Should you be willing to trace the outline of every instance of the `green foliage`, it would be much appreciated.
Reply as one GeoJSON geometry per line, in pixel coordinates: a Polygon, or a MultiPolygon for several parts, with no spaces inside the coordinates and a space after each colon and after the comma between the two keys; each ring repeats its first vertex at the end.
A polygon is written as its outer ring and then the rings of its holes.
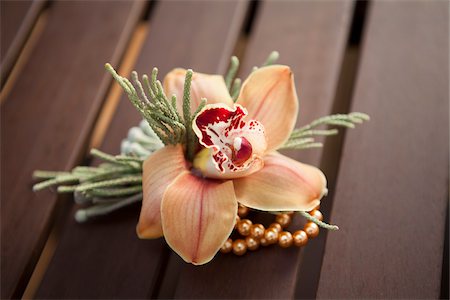
{"type": "Polygon", "coordinates": [[[85,221],[91,217],[111,212],[137,201],[140,194],[139,200],[142,199],[142,167],[143,159],[138,157],[122,156],[124,155],[113,156],[95,149],[92,149],[91,154],[105,162],[96,167],[89,167],[79,166],[68,172],[35,171],[33,175],[36,179],[43,181],[34,185],[33,190],[38,191],[48,187],[57,186],[58,193],[74,193],[75,202],[79,204],[90,205],[90,208],[81,208],[76,219],[79,221],[85,221]]]}
{"type": "Polygon", "coordinates": [[[233,83],[232,90],[231,88],[230,94],[234,102],[236,102],[238,98],[240,91],[242,83],[241,79],[240,78],[236,78],[233,83]]]}
{"type": "Polygon", "coordinates": [[[366,114],[358,112],[353,112],[348,114],[338,114],[326,116],[315,120],[309,124],[297,129],[294,129],[289,139],[280,149],[304,149],[322,147],[323,143],[315,142],[314,137],[317,136],[326,136],[338,134],[338,129],[335,128],[323,130],[316,129],[317,127],[326,125],[350,128],[355,128],[355,124],[359,124],[369,120],[371,118],[366,114]]]}
{"type": "MultiPolygon", "coordinates": [[[[198,143],[192,128],[192,122],[196,115],[206,104],[206,99],[202,99],[200,106],[196,110],[195,114],[191,115],[191,86],[193,71],[189,69],[186,73],[183,93],[182,118],[177,110],[176,104],[177,100],[175,95],[172,95],[170,101],[165,94],[161,83],[157,78],[158,72],[157,68],[154,68],[150,78],[144,74],[140,82],[138,74],[134,71],[131,75],[131,82],[117,74],[117,73],[110,64],[106,64],[105,67],[120,85],[127,94],[131,102],[137,109],[148,123],[152,131],[164,145],[186,144],[186,158],[192,161],[198,143]]],[[[146,142],[141,139],[133,144],[125,144],[124,148],[130,147],[134,147],[132,152],[136,153],[140,156],[144,156],[150,154],[144,147],[140,147],[146,142]]],[[[147,139],[148,144],[152,142],[147,139]]]]}
{"type": "Polygon", "coordinates": [[[117,73],[110,64],[106,64],[105,67],[107,71],[111,73],[114,78],[127,94],[131,102],[137,109],[148,123],[154,132],[165,145],[172,144],[185,143],[186,129],[186,124],[180,117],[173,102],[169,101],[163,90],[161,82],[157,78],[158,70],[154,67],[150,80],[147,75],[142,76],[143,85],[139,79],[137,72],[132,72],[131,77],[131,82],[117,74],[117,73]]]}
{"type": "MultiPolygon", "coordinates": [[[[195,116],[191,116],[191,109],[190,94],[191,84],[193,73],[191,69],[187,70],[185,80],[183,92],[183,117],[185,122],[186,130],[186,158],[191,161],[192,161],[194,157],[195,151],[197,145],[196,136],[192,129],[192,122],[195,116]]],[[[203,108],[206,102],[202,100],[202,106],[203,108]]],[[[197,114],[201,109],[201,108],[196,111],[197,114]]]]}
{"type": "Polygon", "coordinates": [[[232,87],[231,87],[233,80],[235,77],[239,67],[239,60],[236,56],[232,56],[230,62],[230,66],[228,71],[225,77],[225,81],[227,89],[228,89],[230,92],[232,87]]]}
{"type": "MultiPolygon", "coordinates": [[[[234,102],[237,102],[242,83],[242,80],[239,78],[235,78],[240,64],[239,60],[236,56],[232,56],[230,61],[230,65],[228,70],[224,78],[226,86],[234,102]]],[[[269,55],[265,61],[261,66],[262,67],[268,66],[273,64],[277,61],[279,57],[279,53],[276,51],[272,51],[269,55]]],[[[252,72],[258,69],[256,66],[252,68],[252,72]]]]}
{"type": "MultiPolygon", "coordinates": [[[[339,230],[339,228],[338,226],[329,224],[318,219],[312,216],[306,211],[295,211],[298,213],[302,216],[306,218],[308,220],[316,224],[320,227],[329,230],[339,230]]],[[[281,214],[286,212],[278,211],[272,211],[268,213],[270,213],[276,215],[281,214]]]]}
{"type": "Polygon", "coordinates": [[[279,58],[279,52],[277,51],[272,51],[267,58],[265,62],[264,62],[262,66],[264,67],[265,66],[273,65],[279,58]]]}

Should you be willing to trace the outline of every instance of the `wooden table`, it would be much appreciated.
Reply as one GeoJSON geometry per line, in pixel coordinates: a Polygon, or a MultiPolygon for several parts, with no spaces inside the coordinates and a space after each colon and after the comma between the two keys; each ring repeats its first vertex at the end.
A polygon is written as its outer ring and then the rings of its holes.
{"type": "Polygon", "coordinates": [[[150,2],[132,1],[2,1],[1,13],[1,298],[378,298],[448,298],[449,102],[449,3],[444,1],[260,1],[154,1],[150,2]],[[325,219],[340,226],[339,232],[323,232],[305,248],[266,248],[239,258],[231,255],[219,255],[209,264],[199,267],[186,264],[167,247],[163,239],[142,241],[135,234],[139,205],[86,224],[79,224],[72,218],[76,208],[69,197],[60,197],[50,191],[33,194],[31,174],[34,169],[69,169],[78,164],[91,164],[87,149],[94,146],[110,153],[117,153],[128,128],[138,123],[141,118],[102,67],[108,61],[126,76],[132,69],[147,73],[156,65],[162,75],[175,67],[188,67],[201,72],[224,74],[231,55],[238,55],[243,63],[240,73],[243,77],[273,50],[281,52],[280,63],[292,66],[300,96],[299,126],[325,114],[361,111],[371,115],[370,122],[339,137],[328,137],[324,149],[289,152],[290,157],[321,167],[328,177],[330,193],[321,203],[325,219]]]}

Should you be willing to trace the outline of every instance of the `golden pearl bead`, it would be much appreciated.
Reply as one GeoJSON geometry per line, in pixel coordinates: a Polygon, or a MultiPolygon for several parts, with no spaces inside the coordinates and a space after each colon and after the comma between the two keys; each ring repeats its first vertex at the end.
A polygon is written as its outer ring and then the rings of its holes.
{"type": "Polygon", "coordinates": [[[270,245],[267,240],[263,237],[262,239],[261,237],[260,241],[259,239],[260,245],[265,246],[266,246],[270,245]]]}
{"type": "Polygon", "coordinates": [[[272,223],[269,227],[269,229],[274,229],[278,232],[281,232],[282,230],[282,228],[280,224],[278,223],[272,223]]]}
{"type": "Polygon", "coordinates": [[[279,233],[276,229],[272,228],[270,228],[266,230],[265,231],[264,237],[269,244],[273,244],[277,242],[278,241],[278,237],[279,233]]]}
{"type": "Polygon", "coordinates": [[[293,238],[291,233],[286,231],[284,231],[279,234],[278,243],[282,248],[286,248],[290,247],[293,243],[293,238]]]}
{"type": "Polygon", "coordinates": [[[319,232],[319,228],[318,225],[312,222],[307,222],[304,228],[304,230],[310,239],[318,236],[319,232]]]}
{"type": "Polygon", "coordinates": [[[313,211],[309,212],[309,214],[317,219],[322,221],[323,220],[323,216],[321,212],[319,210],[315,209],[316,210],[311,210],[313,211]]]}
{"type": "Polygon", "coordinates": [[[297,230],[299,231],[294,232],[293,237],[294,244],[299,247],[306,245],[308,241],[308,236],[305,231],[301,230],[297,230]]]}
{"type": "Polygon", "coordinates": [[[223,245],[220,250],[223,253],[227,253],[231,252],[233,248],[233,244],[232,239],[228,238],[223,245]]]}
{"type": "Polygon", "coordinates": [[[247,216],[247,215],[249,212],[249,208],[243,205],[239,204],[238,209],[238,214],[241,218],[247,216]]]}
{"type": "Polygon", "coordinates": [[[252,251],[257,250],[259,248],[259,244],[260,244],[258,240],[250,236],[247,236],[245,240],[247,248],[248,249],[252,251]]]}
{"type": "Polygon", "coordinates": [[[288,214],[282,213],[284,214],[278,214],[276,217],[276,222],[282,226],[283,228],[288,226],[291,222],[291,218],[288,214]]]}
{"type": "Polygon", "coordinates": [[[239,233],[243,236],[247,236],[250,234],[250,230],[252,225],[252,222],[251,221],[247,219],[242,219],[244,220],[239,221],[237,227],[239,233]]]}
{"type": "Polygon", "coordinates": [[[253,224],[250,229],[250,234],[253,238],[257,239],[261,239],[264,235],[265,229],[263,225],[261,224],[253,224]]]}
{"type": "Polygon", "coordinates": [[[245,254],[247,250],[247,246],[245,241],[241,239],[238,239],[233,242],[233,253],[239,256],[243,255],[245,254]]]}
{"type": "Polygon", "coordinates": [[[240,220],[240,218],[237,214],[235,222],[235,228],[237,228],[237,226],[240,220]]]}

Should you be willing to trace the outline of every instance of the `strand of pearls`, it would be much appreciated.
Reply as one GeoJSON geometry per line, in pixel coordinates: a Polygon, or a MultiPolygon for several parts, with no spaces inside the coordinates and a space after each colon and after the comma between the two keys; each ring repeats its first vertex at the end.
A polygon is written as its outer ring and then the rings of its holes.
{"type": "MultiPolygon", "coordinates": [[[[303,228],[292,233],[286,230],[292,221],[293,213],[284,213],[276,215],[275,220],[267,229],[261,224],[253,224],[251,220],[245,218],[250,210],[246,206],[239,205],[236,221],[235,230],[243,237],[233,240],[229,237],[220,250],[223,253],[233,253],[239,256],[244,255],[248,250],[255,251],[261,246],[265,247],[270,245],[277,244],[283,248],[287,248],[293,246],[301,247],[307,244],[309,239],[317,237],[319,233],[319,229],[318,225],[312,222],[307,222],[303,228]]],[[[323,220],[323,216],[318,207],[308,213],[319,220],[323,220]]]]}

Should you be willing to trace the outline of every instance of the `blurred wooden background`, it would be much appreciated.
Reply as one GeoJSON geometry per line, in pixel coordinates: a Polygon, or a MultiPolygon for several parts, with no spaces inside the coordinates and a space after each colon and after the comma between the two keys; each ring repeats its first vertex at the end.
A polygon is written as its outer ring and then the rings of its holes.
{"type": "Polygon", "coordinates": [[[1,298],[440,298],[448,298],[449,113],[449,3],[445,1],[188,1],[1,1],[1,298]],[[92,163],[87,153],[92,146],[116,154],[128,128],[138,123],[140,117],[102,66],[109,61],[125,77],[134,69],[141,73],[150,73],[153,66],[158,66],[161,75],[176,67],[188,67],[200,72],[224,74],[233,53],[242,59],[241,77],[246,77],[253,65],[259,65],[273,49],[281,53],[280,63],[290,65],[294,72],[301,102],[299,126],[325,114],[358,111],[367,112],[373,118],[370,122],[339,137],[328,137],[323,149],[288,153],[296,159],[321,167],[328,177],[330,193],[322,202],[325,220],[340,225],[341,231],[321,234],[305,248],[284,250],[271,247],[240,257],[219,254],[209,265],[198,267],[185,264],[165,244],[164,240],[141,241],[135,235],[139,205],[86,224],[78,224],[73,220],[74,205],[70,198],[58,196],[50,191],[33,194],[31,174],[36,169],[68,170],[75,165],[92,163]]]}

